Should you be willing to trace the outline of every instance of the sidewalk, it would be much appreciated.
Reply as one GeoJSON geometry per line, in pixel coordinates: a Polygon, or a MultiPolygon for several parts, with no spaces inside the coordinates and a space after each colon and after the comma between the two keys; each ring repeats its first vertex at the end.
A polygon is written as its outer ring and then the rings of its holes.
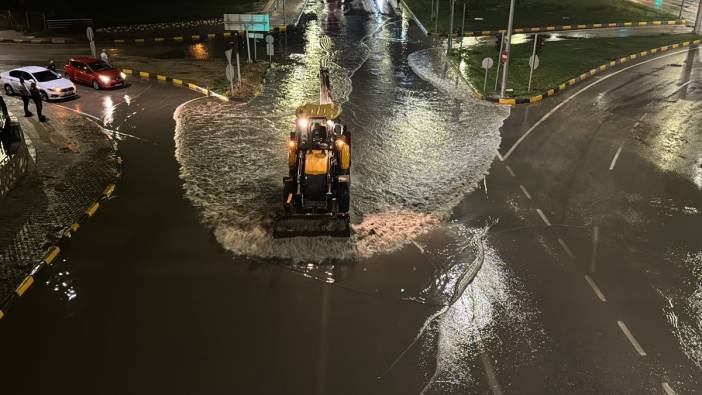
{"type": "Polygon", "coordinates": [[[115,181],[117,174],[115,153],[112,143],[96,124],[75,113],[53,105],[45,105],[45,114],[50,120],[46,123],[38,123],[36,116],[29,118],[23,117],[22,103],[18,98],[4,96],[5,100],[11,113],[15,114],[19,120],[25,135],[36,154],[36,161],[30,164],[28,175],[0,202],[0,288],[0,301],[10,294],[45,253],[48,246],[60,238],[64,228],[77,220],[89,204],[99,197],[107,184],[115,181]]]}

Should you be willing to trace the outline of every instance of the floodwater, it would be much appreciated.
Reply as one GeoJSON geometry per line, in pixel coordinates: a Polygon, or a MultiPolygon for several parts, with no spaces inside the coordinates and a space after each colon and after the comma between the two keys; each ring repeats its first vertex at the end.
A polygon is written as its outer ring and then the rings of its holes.
{"type": "MultiPolygon", "coordinates": [[[[408,34],[409,21],[378,12],[368,14],[352,9],[344,13],[328,9],[334,5],[310,4],[308,12],[318,16],[307,20],[303,52],[291,54],[289,60],[270,69],[263,95],[247,103],[222,103],[212,99],[197,100],[184,105],[177,111],[176,152],[188,197],[201,212],[202,218],[223,246],[238,255],[279,258],[301,262],[357,259],[394,251],[446,220],[451,210],[465,194],[476,187],[488,170],[500,141],[498,130],[510,109],[475,102],[467,96],[467,87],[454,88],[461,82],[457,77],[449,90],[441,85],[438,89],[425,81],[436,82],[442,78],[437,75],[451,71],[432,63],[431,57],[412,54],[423,47],[408,34]],[[354,234],[350,239],[302,238],[275,240],[270,236],[273,216],[281,207],[282,178],[287,171],[285,141],[294,121],[294,109],[301,104],[318,101],[318,71],[321,63],[331,70],[333,100],[343,106],[343,120],[352,134],[352,219],[354,234]]],[[[374,8],[373,4],[360,2],[366,10],[374,8]]]]}

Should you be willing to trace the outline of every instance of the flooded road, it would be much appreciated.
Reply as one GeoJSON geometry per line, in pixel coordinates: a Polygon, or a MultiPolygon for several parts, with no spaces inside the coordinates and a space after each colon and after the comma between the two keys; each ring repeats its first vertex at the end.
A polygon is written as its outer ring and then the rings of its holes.
{"type": "Polygon", "coordinates": [[[443,94],[412,72],[411,63],[421,63],[429,60],[408,56],[422,47],[408,36],[408,21],[379,14],[345,15],[340,11],[313,4],[310,11],[318,14],[316,19],[309,22],[304,34],[304,52],[291,55],[291,61],[271,69],[262,95],[246,104],[220,103],[213,99],[192,101],[177,110],[176,152],[188,197],[202,212],[203,219],[226,249],[240,255],[274,257],[314,262],[360,258],[396,250],[445,219],[465,193],[476,187],[487,171],[500,141],[498,128],[509,113],[508,109],[474,102],[466,103],[464,83],[454,95],[443,94]],[[280,210],[282,177],[287,174],[285,142],[294,121],[294,108],[307,102],[318,102],[318,74],[320,63],[331,70],[333,99],[343,107],[342,119],[353,135],[352,221],[355,231],[351,241],[322,238],[272,240],[270,227],[273,216],[280,210]],[[341,15],[330,24],[329,15],[341,15]]]}

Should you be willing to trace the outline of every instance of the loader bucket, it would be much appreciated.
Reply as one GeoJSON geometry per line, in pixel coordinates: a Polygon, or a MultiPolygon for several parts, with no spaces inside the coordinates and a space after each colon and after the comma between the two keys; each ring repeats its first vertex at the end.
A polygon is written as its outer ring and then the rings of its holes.
{"type": "Polygon", "coordinates": [[[350,225],[349,216],[345,214],[332,215],[328,214],[300,214],[298,215],[290,215],[281,217],[276,220],[273,233],[274,238],[309,237],[321,236],[342,237],[350,237],[350,225]]]}

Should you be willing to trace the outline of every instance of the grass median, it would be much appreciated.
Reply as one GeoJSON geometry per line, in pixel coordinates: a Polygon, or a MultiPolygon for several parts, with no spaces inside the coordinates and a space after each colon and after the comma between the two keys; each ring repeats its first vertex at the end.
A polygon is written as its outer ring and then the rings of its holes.
{"type": "MultiPolygon", "coordinates": [[[[566,39],[558,41],[547,42],[541,54],[539,67],[533,74],[532,91],[528,93],[528,81],[530,69],[528,60],[532,53],[533,41],[512,45],[510,65],[507,87],[513,89],[508,96],[526,96],[540,94],[572,78],[576,78],[581,74],[608,62],[625,56],[658,47],[700,39],[699,35],[689,34],[619,38],[566,39]]],[[[484,74],[481,64],[483,58],[490,57],[497,62],[497,52],[492,43],[473,47],[469,49],[456,49],[453,55],[459,62],[465,62],[461,68],[464,74],[476,89],[487,95],[494,95],[496,64],[490,71],[488,77],[487,92],[483,92],[484,74]]]]}
{"type": "MultiPolygon", "coordinates": [[[[633,21],[644,21],[676,19],[674,15],[662,10],[650,8],[625,0],[517,0],[514,27],[528,27],[583,24],[594,23],[609,23],[633,21]]],[[[507,25],[510,1],[506,0],[456,0],[454,14],[454,32],[460,32],[462,21],[463,5],[466,4],[466,22],[465,31],[476,31],[504,29],[507,25]]],[[[445,33],[449,31],[450,7],[450,0],[405,0],[408,5],[426,28],[433,32],[438,28],[438,32],[445,33]],[[439,14],[438,23],[431,18],[431,10],[436,1],[439,1],[439,14]]]]}

